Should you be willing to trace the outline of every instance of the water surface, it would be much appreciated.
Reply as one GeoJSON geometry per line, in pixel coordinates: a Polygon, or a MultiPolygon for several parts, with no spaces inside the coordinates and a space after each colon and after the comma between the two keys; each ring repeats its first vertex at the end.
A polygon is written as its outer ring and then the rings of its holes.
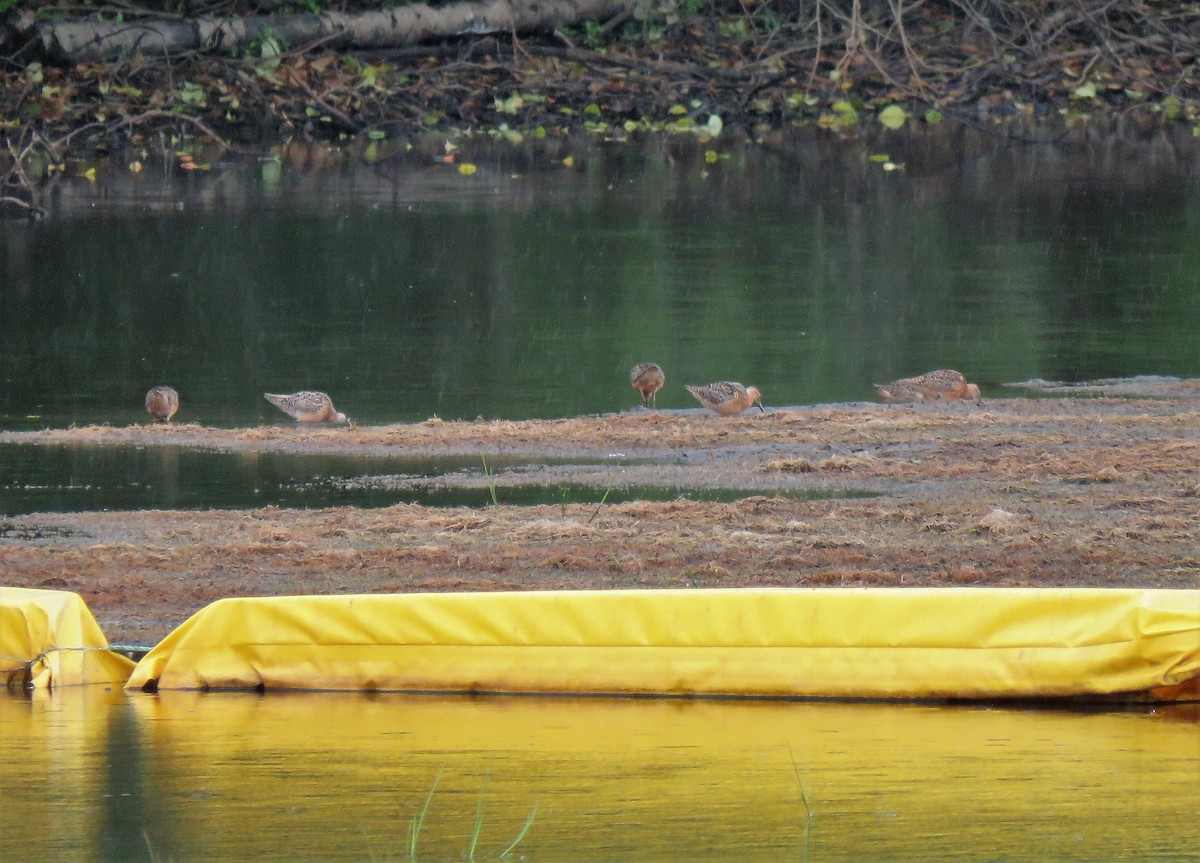
{"type": "Polygon", "coordinates": [[[364,423],[445,419],[557,417],[624,409],[637,402],[626,375],[636,361],[657,360],[668,372],[661,407],[695,406],[682,384],[732,379],[760,386],[768,404],[781,405],[874,398],[871,384],[940,367],[957,367],[995,396],[998,381],[1200,374],[1200,246],[1200,188],[1185,140],[1022,145],[967,132],[910,129],[872,141],[841,140],[815,129],[777,146],[656,139],[639,144],[562,143],[555,153],[479,143],[478,173],[467,178],[421,154],[313,171],[296,162],[230,160],[188,175],[165,166],[133,176],[115,164],[100,183],[64,177],[58,208],[41,223],[9,222],[0,247],[0,429],[144,421],[141,398],[150,386],[168,382],[182,393],[181,421],[240,426],[283,418],[260,395],[312,387],[330,392],[339,408],[364,423]],[[868,157],[885,148],[905,169],[888,173],[868,157]]]}
{"type": "Polygon", "coordinates": [[[480,817],[475,859],[496,861],[532,814],[534,823],[515,853],[527,861],[901,861],[1193,861],[1200,834],[1194,808],[1200,749],[1194,706],[1121,713],[1026,710],[1003,707],[724,701],[320,695],[122,694],[84,688],[26,697],[0,695],[0,729],[7,749],[0,771],[6,811],[5,846],[19,860],[329,861],[406,860],[410,826],[430,801],[417,840],[417,860],[463,860],[480,817]]]}
{"type": "Polygon", "coordinates": [[[638,462],[622,457],[595,460],[575,459],[523,458],[491,454],[476,456],[392,457],[244,451],[224,452],[190,449],[174,445],[112,446],[0,444],[0,515],[108,510],[252,508],[270,505],[299,509],[338,506],[383,507],[407,502],[431,506],[562,505],[574,503],[616,503],[637,500],[672,500],[733,501],[760,494],[805,499],[865,496],[870,492],[844,489],[793,490],[632,485],[621,481],[620,468],[638,462]],[[550,481],[541,476],[547,468],[566,465],[575,479],[550,481]]]}

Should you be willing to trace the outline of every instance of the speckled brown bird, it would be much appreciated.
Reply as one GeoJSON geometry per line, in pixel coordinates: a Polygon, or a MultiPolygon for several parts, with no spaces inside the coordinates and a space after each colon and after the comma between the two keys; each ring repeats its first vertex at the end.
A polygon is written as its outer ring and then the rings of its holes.
{"type": "Polygon", "coordinates": [[[898,380],[886,385],[874,385],[877,391],[886,401],[905,402],[919,402],[937,400],[971,400],[978,404],[982,402],[981,394],[978,386],[968,382],[960,372],[950,369],[939,369],[917,376],[898,380]]]}
{"type": "Polygon", "coordinates": [[[761,394],[757,386],[745,387],[741,383],[725,381],[702,386],[685,385],[686,389],[705,407],[721,415],[726,416],[739,414],[755,404],[765,413],[761,400],[761,394]]]}
{"type": "Polygon", "coordinates": [[[145,399],[145,409],[157,422],[168,423],[178,410],[179,406],[179,397],[177,391],[170,386],[160,385],[151,388],[147,393],[145,399]]]}
{"type": "Polygon", "coordinates": [[[884,385],[875,384],[874,386],[881,398],[889,402],[914,402],[918,403],[928,400],[925,392],[900,380],[884,385]]]}
{"type": "Polygon", "coordinates": [[[652,403],[658,390],[665,384],[665,378],[662,368],[657,364],[649,362],[643,362],[634,366],[630,373],[630,385],[641,394],[644,406],[652,403]]]}
{"type": "Polygon", "coordinates": [[[286,395],[263,393],[264,398],[299,422],[344,422],[348,419],[344,413],[336,411],[330,397],[326,393],[311,391],[302,391],[286,395]]]}

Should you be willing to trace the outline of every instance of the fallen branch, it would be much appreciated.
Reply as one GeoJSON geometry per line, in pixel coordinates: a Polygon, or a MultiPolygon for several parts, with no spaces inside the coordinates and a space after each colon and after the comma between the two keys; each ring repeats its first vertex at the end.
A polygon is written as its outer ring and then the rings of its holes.
{"type": "Polygon", "coordinates": [[[127,125],[131,128],[138,126],[141,122],[147,119],[159,118],[185,122],[194,126],[224,149],[232,151],[237,150],[232,144],[214,131],[200,119],[187,114],[158,110],[147,110],[136,115],[123,117],[120,121],[120,125],[127,125]]]}
{"type": "Polygon", "coordinates": [[[345,131],[355,134],[362,132],[362,127],[356,123],[343,112],[331,105],[305,82],[301,76],[289,70],[287,76],[290,83],[302,89],[309,97],[316,104],[326,111],[341,127],[345,131]]]}
{"type": "Polygon", "coordinates": [[[34,148],[40,143],[48,149],[48,145],[36,132],[26,144],[23,132],[20,142],[15,145],[6,138],[5,147],[11,159],[7,172],[0,180],[0,186],[17,190],[25,194],[28,199],[9,195],[0,196],[0,209],[5,205],[18,206],[30,212],[31,216],[43,216],[46,210],[36,203],[36,187],[25,168],[24,162],[34,148]]]}
{"type": "Polygon", "coordinates": [[[39,216],[45,215],[45,210],[39,206],[31,202],[12,196],[0,196],[0,205],[14,205],[29,211],[34,215],[39,216]]]}
{"type": "Polygon", "coordinates": [[[624,13],[630,0],[550,0],[544,3],[512,4],[503,0],[487,0],[477,3],[464,2],[435,7],[419,4],[366,12],[219,18],[204,17],[172,21],[164,17],[126,22],[40,22],[32,27],[47,59],[63,64],[112,59],[139,53],[145,56],[168,56],[187,51],[234,53],[248,51],[256,41],[273,37],[288,45],[321,41],[340,49],[388,49],[434,39],[492,32],[534,32],[624,13]]]}

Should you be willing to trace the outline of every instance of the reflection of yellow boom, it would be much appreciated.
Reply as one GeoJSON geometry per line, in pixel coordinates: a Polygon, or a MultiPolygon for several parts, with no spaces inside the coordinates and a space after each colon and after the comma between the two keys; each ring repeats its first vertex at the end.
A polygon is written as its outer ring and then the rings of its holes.
{"type": "Polygon", "coordinates": [[[1073,589],[833,589],[585,591],[296,597],[222,600],[202,610],[160,643],[139,664],[127,686],[164,689],[233,688],[869,698],[1040,698],[1053,697],[1200,700],[1200,591],[1073,589]]]}

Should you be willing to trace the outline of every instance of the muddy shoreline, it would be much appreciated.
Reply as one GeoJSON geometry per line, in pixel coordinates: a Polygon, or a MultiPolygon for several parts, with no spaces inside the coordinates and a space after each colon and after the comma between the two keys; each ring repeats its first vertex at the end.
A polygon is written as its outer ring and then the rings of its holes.
{"type": "MultiPolygon", "coordinates": [[[[697,412],[642,411],[562,420],[442,422],[373,427],[264,427],[249,429],[141,425],[0,433],[2,443],[175,445],[223,449],[396,454],[522,454],[556,460],[537,469],[505,468],[495,473],[498,507],[420,507],[109,512],[22,515],[0,519],[0,563],[7,586],[64,588],[81,593],[114,643],[152,644],[207,603],[228,596],[411,591],[837,585],[1200,587],[1200,381],[1152,380],[1147,385],[1105,384],[1067,396],[998,398],[978,407],[965,404],[901,405],[855,404],[781,408],[727,419],[697,412]],[[729,503],[673,500],[519,506],[504,503],[506,487],[567,482],[596,485],[744,489],[748,496],[729,503]]],[[[445,482],[487,484],[483,472],[446,477],[445,482]]]]}

